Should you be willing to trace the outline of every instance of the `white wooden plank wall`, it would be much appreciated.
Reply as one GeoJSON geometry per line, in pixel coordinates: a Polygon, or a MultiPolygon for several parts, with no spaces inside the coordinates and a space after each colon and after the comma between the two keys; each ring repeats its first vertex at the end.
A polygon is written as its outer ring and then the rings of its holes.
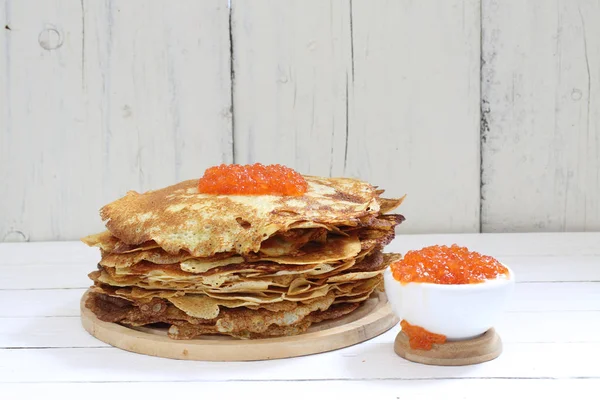
{"type": "Polygon", "coordinates": [[[165,0],[56,0],[0,0],[0,241],[74,239],[102,228],[96,210],[131,189],[144,191],[200,175],[206,167],[222,162],[282,162],[308,174],[358,176],[381,186],[391,195],[409,194],[402,210],[408,218],[398,232],[452,232],[552,230],[600,230],[600,114],[597,103],[600,88],[599,3],[587,0],[569,2],[466,0],[389,2],[361,0],[250,1],[218,0],[169,2],[165,0]]]}
{"type": "Polygon", "coordinates": [[[480,41],[479,2],[456,0],[442,3],[434,0],[410,4],[405,2],[339,1],[265,1],[233,2],[234,115],[235,149],[236,161],[244,163],[258,161],[285,163],[307,173],[360,177],[380,186],[391,196],[409,195],[403,209],[407,219],[400,232],[470,232],[479,230],[479,59],[480,41]]]}
{"type": "Polygon", "coordinates": [[[600,231],[600,3],[596,0],[555,0],[551,1],[521,0],[482,0],[483,21],[482,88],[483,128],[482,225],[483,231],[600,231]]]}
{"type": "Polygon", "coordinates": [[[352,5],[353,67],[349,85],[350,102],[347,168],[346,173],[352,176],[361,176],[379,185],[395,195],[408,194],[402,209],[407,218],[398,232],[474,232],[479,230],[479,111],[480,13],[478,0],[436,0],[387,2],[364,0],[353,0],[352,5]]]}
{"type": "Polygon", "coordinates": [[[0,90],[2,102],[0,174],[0,240],[51,240],[74,239],[102,229],[97,210],[105,203],[123,195],[128,190],[145,190],[168,185],[183,179],[195,177],[212,164],[232,161],[232,145],[229,46],[229,12],[226,1],[178,1],[176,7],[165,1],[129,0],[125,1],[65,0],[50,2],[35,0],[5,0],[0,7],[0,18],[3,28],[0,37],[0,90]]]}
{"type": "Polygon", "coordinates": [[[240,163],[262,162],[287,164],[307,174],[342,176],[344,172],[347,130],[347,78],[351,68],[350,3],[346,0],[299,0],[287,1],[273,0],[239,1],[233,0],[232,23],[234,77],[233,92],[234,104],[235,160],[240,163]]]}

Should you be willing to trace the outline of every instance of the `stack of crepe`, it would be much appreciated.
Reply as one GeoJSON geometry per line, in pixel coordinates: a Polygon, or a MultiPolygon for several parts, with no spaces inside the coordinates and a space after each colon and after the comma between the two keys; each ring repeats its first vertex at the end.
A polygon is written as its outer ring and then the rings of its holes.
{"type": "Polygon", "coordinates": [[[108,230],[82,239],[84,243],[101,248],[101,259],[96,270],[89,275],[94,282],[85,304],[100,320],[132,326],[165,325],[170,338],[189,339],[208,334],[228,335],[239,338],[257,338],[298,334],[306,331],[311,324],[352,313],[377,290],[382,290],[382,272],[389,264],[400,257],[396,254],[383,254],[383,247],[394,238],[396,225],[404,220],[403,216],[388,213],[400,205],[402,199],[381,198],[383,191],[365,182],[346,178],[322,178],[305,176],[309,190],[302,196],[257,195],[253,196],[198,194],[197,180],[186,181],[163,189],[143,193],[131,192],[102,208],[100,214],[108,230]]]}

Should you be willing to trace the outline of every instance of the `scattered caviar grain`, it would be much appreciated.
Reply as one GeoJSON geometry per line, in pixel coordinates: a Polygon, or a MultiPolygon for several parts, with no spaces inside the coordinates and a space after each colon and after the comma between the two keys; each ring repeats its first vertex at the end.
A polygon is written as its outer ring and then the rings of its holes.
{"type": "Polygon", "coordinates": [[[308,184],[302,175],[290,168],[277,164],[265,166],[259,163],[248,165],[224,164],[208,168],[198,183],[199,193],[229,195],[265,195],[302,196],[308,190],[308,184]]]}
{"type": "Polygon", "coordinates": [[[390,266],[395,279],[402,283],[417,282],[445,284],[467,284],[480,283],[490,279],[494,279],[501,275],[508,275],[508,270],[495,258],[471,251],[466,248],[454,244],[450,247],[436,245],[413,251],[407,252],[403,259],[396,262],[390,266]]]}
{"type": "Polygon", "coordinates": [[[402,320],[400,324],[403,332],[408,336],[409,340],[409,344],[412,349],[417,349],[430,350],[434,344],[442,344],[446,342],[446,336],[430,332],[421,327],[409,324],[406,320],[402,320]]]}

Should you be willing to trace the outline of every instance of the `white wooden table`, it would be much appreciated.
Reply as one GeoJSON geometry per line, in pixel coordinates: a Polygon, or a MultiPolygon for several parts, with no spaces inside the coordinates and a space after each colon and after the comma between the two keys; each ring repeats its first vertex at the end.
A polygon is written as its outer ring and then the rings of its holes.
{"type": "Polygon", "coordinates": [[[57,242],[0,244],[0,399],[30,398],[34,395],[61,394],[61,398],[106,398],[108,392],[115,398],[173,398],[179,396],[216,399],[233,397],[242,398],[282,399],[287,396],[376,399],[449,398],[506,398],[522,395],[539,399],[560,397],[600,399],[600,233],[556,233],[552,234],[421,235],[399,236],[387,249],[400,252],[434,243],[457,243],[497,257],[515,270],[518,284],[506,311],[496,327],[504,342],[504,352],[498,359],[484,364],[464,367],[435,367],[411,363],[396,356],[392,348],[397,328],[365,343],[329,353],[292,359],[257,362],[219,363],[168,360],[135,354],[108,346],[92,337],[80,327],[79,299],[90,283],[86,275],[95,268],[99,253],[77,242],[57,242]]]}

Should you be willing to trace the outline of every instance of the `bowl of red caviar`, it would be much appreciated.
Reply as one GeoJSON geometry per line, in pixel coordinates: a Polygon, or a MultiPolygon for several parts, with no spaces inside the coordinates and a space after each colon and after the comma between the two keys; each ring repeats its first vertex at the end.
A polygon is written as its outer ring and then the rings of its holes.
{"type": "Polygon", "coordinates": [[[491,256],[483,255],[455,244],[450,246],[431,246],[407,252],[401,260],[391,264],[384,274],[385,289],[392,308],[401,320],[402,329],[415,343],[411,343],[411,347],[430,348],[432,343],[442,343],[449,341],[468,340],[479,336],[491,329],[504,308],[506,301],[514,287],[515,277],[512,270],[491,256]]]}

